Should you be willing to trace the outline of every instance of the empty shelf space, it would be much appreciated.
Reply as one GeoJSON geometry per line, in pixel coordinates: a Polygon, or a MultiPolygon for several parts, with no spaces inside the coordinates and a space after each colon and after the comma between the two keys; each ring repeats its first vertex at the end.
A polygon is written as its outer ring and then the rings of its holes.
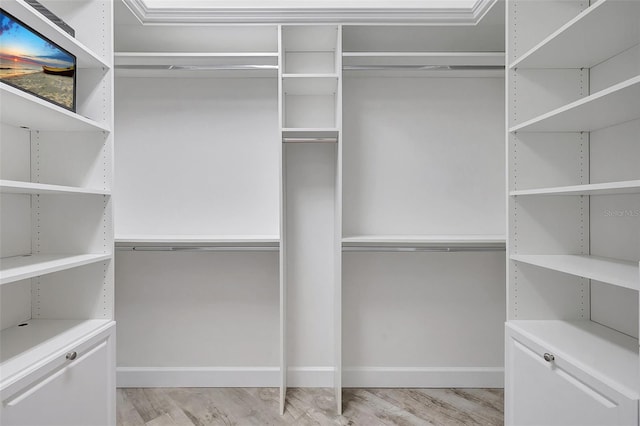
{"type": "Polygon", "coordinates": [[[511,255],[512,260],[560,272],[589,279],[595,280],[614,285],[638,291],[640,288],[640,276],[638,262],[625,261],[616,259],[585,255],[511,255]]]}
{"type": "Polygon", "coordinates": [[[640,75],[569,104],[518,125],[511,128],[509,132],[572,132],[591,131],[640,118],[640,75]]]}
{"type": "Polygon", "coordinates": [[[282,128],[282,134],[283,140],[286,139],[332,139],[337,140],[340,131],[336,128],[282,128]]]}
{"type": "Polygon", "coordinates": [[[339,30],[338,25],[313,25],[307,26],[287,25],[282,27],[283,48],[285,52],[301,52],[324,51],[335,51],[337,47],[338,34],[339,30]]]}
{"type": "Polygon", "coordinates": [[[49,194],[58,194],[65,195],[74,194],[97,195],[110,195],[110,191],[105,190],[76,187],[58,185],[35,183],[18,181],[4,180],[0,180],[0,193],[7,194],[40,194],[44,195],[49,194]]]}
{"type": "Polygon", "coordinates": [[[590,68],[640,42],[640,2],[633,1],[601,0],[585,10],[569,22],[546,38],[511,64],[510,68],[590,68]],[[600,29],[595,32],[594,28],[600,29]]]}
{"type": "Polygon", "coordinates": [[[283,74],[283,90],[286,95],[330,95],[335,94],[337,90],[338,78],[337,74],[283,74]]]}
{"type": "Polygon", "coordinates": [[[627,194],[640,193],[640,180],[616,182],[609,183],[589,184],[569,186],[532,189],[511,191],[510,195],[515,196],[538,195],[604,195],[627,194]]]}
{"type": "Polygon", "coordinates": [[[93,131],[110,132],[109,127],[58,106],[6,84],[0,83],[0,117],[1,122],[9,125],[37,130],[52,131],[93,131]]]}
{"type": "Polygon", "coordinates": [[[8,385],[16,380],[18,375],[25,376],[48,361],[57,356],[64,357],[63,351],[68,350],[69,346],[77,344],[79,340],[101,332],[109,327],[112,321],[103,319],[73,320],[30,319],[24,322],[25,326],[16,326],[5,329],[0,332],[0,368],[2,372],[2,381],[0,385],[0,389],[4,389],[8,385]]]}
{"type": "Polygon", "coordinates": [[[140,249],[140,250],[157,248],[159,250],[164,248],[168,249],[177,248],[226,248],[231,249],[236,248],[240,249],[245,248],[279,248],[280,240],[277,235],[118,235],[115,239],[117,249],[140,249]]]}
{"type": "Polygon", "coordinates": [[[8,257],[0,259],[0,284],[5,284],[21,280],[74,268],[111,259],[111,254],[79,254],[75,255],[69,254],[34,254],[30,255],[8,257]]]}
{"type": "Polygon", "coordinates": [[[640,397],[638,344],[638,340],[626,335],[588,320],[569,321],[555,320],[518,320],[506,322],[508,327],[541,346],[547,351],[553,353],[556,359],[565,359],[607,385],[634,400],[640,397]]]}
{"type": "Polygon", "coordinates": [[[374,66],[422,66],[426,67],[433,66],[494,66],[503,67],[505,64],[505,52],[343,52],[343,66],[349,69],[349,67],[374,66]]]}
{"type": "Polygon", "coordinates": [[[110,69],[110,59],[108,62],[101,58],[85,46],[75,38],[68,34],[44,16],[38,12],[24,0],[3,0],[2,4],[2,8],[12,15],[17,17],[33,29],[66,50],[76,56],[78,68],[95,68],[110,69]]]}
{"type": "Polygon", "coordinates": [[[459,249],[496,250],[504,250],[505,246],[505,235],[460,235],[374,235],[352,236],[343,238],[342,243],[343,249],[348,249],[345,251],[356,251],[359,249],[373,249],[377,248],[384,249],[404,249],[407,251],[416,251],[420,249],[451,250],[459,249]]]}

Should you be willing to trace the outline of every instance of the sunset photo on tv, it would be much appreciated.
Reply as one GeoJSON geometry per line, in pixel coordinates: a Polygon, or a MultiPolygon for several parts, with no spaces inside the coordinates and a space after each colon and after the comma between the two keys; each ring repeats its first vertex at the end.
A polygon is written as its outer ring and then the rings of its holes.
{"type": "Polygon", "coordinates": [[[75,84],[76,58],[71,54],[36,32],[0,8],[0,81],[32,94],[70,110],[75,111],[75,84]]]}

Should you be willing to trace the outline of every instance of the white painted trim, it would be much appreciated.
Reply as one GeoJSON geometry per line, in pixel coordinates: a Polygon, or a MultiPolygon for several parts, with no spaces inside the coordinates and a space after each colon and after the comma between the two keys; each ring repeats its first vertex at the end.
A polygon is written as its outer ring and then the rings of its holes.
{"type": "Polygon", "coordinates": [[[447,388],[451,387],[464,388],[504,388],[504,368],[500,367],[344,367],[343,372],[343,387],[409,388],[447,388]]]}
{"type": "Polygon", "coordinates": [[[337,8],[333,7],[319,8],[216,8],[212,7],[168,8],[156,8],[148,7],[144,0],[123,0],[125,4],[143,24],[250,24],[317,23],[336,22],[350,24],[411,24],[434,25],[476,25],[498,0],[478,0],[472,8],[368,8],[337,8]]]}
{"type": "Polygon", "coordinates": [[[288,367],[287,382],[288,387],[330,388],[334,386],[334,377],[333,377],[335,369],[332,367],[288,367]]]}
{"type": "Polygon", "coordinates": [[[116,370],[116,382],[118,388],[147,387],[269,387],[279,387],[279,367],[118,367],[116,370]]]}
{"type": "MultiPolygon", "coordinates": [[[[504,383],[504,369],[500,367],[351,367],[343,369],[343,387],[424,388],[458,387],[465,388],[502,388],[504,383]]],[[[279,367],[117,367],[117,387],[123,388],[138,387],[278,387],[280,384],[279,367]]],[[[287,386],[292,387],[333,387],[334,367],[288,367],[287,386]]]]}

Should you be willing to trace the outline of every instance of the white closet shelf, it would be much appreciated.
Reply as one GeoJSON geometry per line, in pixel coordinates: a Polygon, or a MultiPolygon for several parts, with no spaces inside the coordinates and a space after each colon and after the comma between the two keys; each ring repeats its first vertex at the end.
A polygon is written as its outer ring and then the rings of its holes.
{"type": "Polygon", "coordinates": [[[640,75],[639,75],[579,100],[510,128],[509,132],[572,132],[591,131],[640,118],[640,75]]]}
{"type": "Polygon", "coordinates": [[[110,59],[107,61],[99,56],[76,39],[60,28],[47,18],[41,14],[23,0],[3,0],[2,4],[2,8],[12,15],[20,19],[32,28],[64,49],[76,56],[78,68],[92,68],[111,69],[110,59]]]}
{"type": "Polygon", "coordinates": [[[7,194],[39,194],[43,195],[50,194],[55,194],[68,195],[75,194],[98,195],[110,195],[110,191],[106,190],[66,186],[17,181],[7,180],[0,180],[0,193],[7,194]]]}
{"type": "Polygon", "coordinates": [[[116,235],[115,240],[117,247],[139,247],[168,246],[191,247],[195,246],[212,247],[279,247],[280,239],[278,235],[116,235]]]}
{"type": "Polygon", "coordinates": [[[343,52],[343,66],[399,66],[412,65],[435,66],[505,66],[505,52],[343,52]]]}
{"type": "Polygon", "coordinates": [[[509,68],[590,68],[619,53],[637,44],[640,40],[640,2],[633,1],[601,0],[585,10],[559,29],[546,38],[511,64],[509,68]]]}
{"type": "Polygon", "coordinates": [[[540,345],[553,354],[558,359],[565,359],[600,381],[633,400],[640,399],[638,340],[634,338],[588,320],[567,321],[557,320],[516,320],[507,322],[507,326],[540,345]]]}
{"type": "Polygon", "coordinates": [[[590,184],[559,187],[554,187],[511,191],[510,196],[543,195],[607,195],[640,193],[640,180],[615,182],[608,183],[590,184]]]}
{"type": "Polygon", "coordinates": [[[151,65],[172,66],[187,66],[201,67],[221,65],[267,65],[278,66],[278,52],[115,52],[115,66],[147,66],[151,65]]]}
{"type": "Polygon", "coordinates": [[[339,129],[335,128],[282,128],[282,138],[299,138],[322,139],[334,139],[338,138],[339,134],[339,129]]]}
{"type": "Polygon", "coordinates": [[[5,284],[21,280],[74,268],[111,259],[111,254],[34,254],[30,255],[8,257],[0,259],[0,284],[5,284]]]}
{"type": "Polygon", "coordinates": [[[589,279],[600,281],[605,283],[638,291],[640,288],[640,276],[638,263],[616,259],[584,255],[521,255],[511,255],[512,260],[560,272],[589,279]]]}
{"type": "Polygon", "coordinates": [[[343,247],[481,247],[486,247],[505,248],[506,238],[504,235],[478,235],[474,234],[464,235],[460,235],[366,235],[346,237],[342,239],[342,243],[343,247]]]}
{"type": "Polygon", "coordinates": [[[0,332],[0,369],[2,373],[2,378],[0,384],[0,390],[4,390],[8,386],[21,378],[26,376],[57,357],[64,357],[64,351],[68,350],[69,346],[78,344],[78,342],[103,331],[111,325],[112,321],[105,319],[71,320],[31,319],[24,322],[25,326],[16,326],[5,329],[0,332]]]}
{"type": "Polygon", "coordinates": [[[338,74],[283,74],[283,92],[287,95],[331,95],[336,94],[338,82],[338,74]]]}
{"type": "Polygon", "coordinates": [[[53,131],[98,131],[109,132],[110,130],[107,126],[53,104],[35,96],[20,90],[4,83],[0,83],[0,122],[14,126],[29,128],[34,130],[53,131]]]}

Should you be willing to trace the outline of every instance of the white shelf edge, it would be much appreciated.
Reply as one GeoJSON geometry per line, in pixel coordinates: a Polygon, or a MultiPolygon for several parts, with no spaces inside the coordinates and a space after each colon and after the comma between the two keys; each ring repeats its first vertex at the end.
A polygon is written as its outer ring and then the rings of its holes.
{"type": "Polygon", "coordinates": [[[174,245],[191,246],[195,245],[212,246],[249,247],[278,247],[280,243],[280,238],[276,235],[116,235],[115,240],[116,246],[122,247],[141,246],[169,246],[174,245]]]}
{"type": "Polygon", "coordinates": [[[602,282],[636,291],[640,291],[640,275],[638,262],[625,261],[621,260],[601,257],[584,255],[529,255],[515,254],[510,256],[511,260],[516,261],[551,270],[572,275],[602,282]]]}
{"type": "Polygon", "coordinates": [[[368,51],[370,52],[361,51],[355,52],[343,51],[343,56],[346,57],[439,57],[486,58],[505,58],[505,52],[428,52],[410,51],[406,52],[388,51],[368,51]]]}
{"type": "Polygon", "coordinates": [[[342,246],[345,251],[358,251],[358,249],[369,251],[383,251],[386,249],[398,249],[398,251],[426,251],[430,250],[437,251],[503,251],[506,246],[506,237],[503,235],[488,235],[462,234],[460,235],[371,235],[351,236],[342,238],[342,246]]]}
{"type": "Polygon", "coordinates": [[[426,66],[494,66],[504,67],[506,59],[505,52],[412,52],[343,52],[343,66],[389,66],[410,65],[415,66],[419,65],[426,66]]]}
{"type": "Polygon", "coordinates": [[[6,284],[17,281],[71,269],[111,259],[111,254],[60,254],[56,255],[40,254],[32,254],[34,255],[16,256],[8,257],[0,259],[0,285],[6,284]]]}
{"type": "Polygon", "coordinates": [[[134,57],[150,57],[173,58],[194,58],[192,57],[203,58],[250,57],[278,57],[278,52],[137,52],[127,51],[125,52],[122,51],[113,53],[115,57],[129,58],[134,57]]]}
{"type": "Polygon", "coordinates": [[[640,84],[640,75],[639,75],[632,78],[607,88],[588,96],[531,119],[525,122],[510,128],[508,132],[512,133],[520,131],[526,131],[526,128],[542,122],[547,119],[553,118],[565,113],[601,99],[608,96],[640,84]]]}
{"type": "Polygon", "coordinates": [[[0,180],[0,193],[7,194],[74,194],[97,195],[111,195],[110,191],[105,190],[57,185],[27,182],[7,180],[0,180]]]}
{"type": "Polygon", "coordinates": [[[337,138],[340,132],[338,128],[281,128],[282,138],[337,138]]]}
{"type": "MultiPolygon", "coordinates": [[[[548,36],[543,40],[523,54],[523,55],[511,64],[509,65],[509,69],[514,69],[519,67],[531,57],[542,50],[548,47],[551,42],[559,38],[568,31],[572,29],[587,17],[595,13],[599,12],[601,8],[606,7],[610,4],[612,4],[611,0],[601,0],[588,7],[568,22],[548,36]]],[[[612,52],[612,56],[619,52],[612,52]]]]}
{"type": "Polygon", "coordinates": [[[105,331],[115,323],[110,319],[65,320],[45,319],[30,319],[23,322],[29,324],[25,328],[16,326],[0,331],[0,342],[3,354],[0,364],[3,373],[0,383],[0,393],[8,390],[12,385],[44,368],[57,358],[62,358],[69,346],[76,346],[97,336],[105,331]]]}
{"type": "Polygon", "coordinates": [[[439,235],[384,235],[361,235],[347,236],[342,238],[343,244],[356,243],[382,242],[399,243],[412,242],[412,243],[488,243],[505,244],[507,236],[498,234],[490,234],[486,235],[478,234],[439,235]]]}
{"type": "Polygon", "coordinates": [[[76,56],[78,61],[78,68],[98,68],[111,69],[112,66],[78,40],[67,33],[52,22],[28,4],[23,0],[3,0],[2,7],[9,13],[24,22],[35,30],[76,56]]]}
{"type": "MultiPolygon", "coordinates": [[[[640,399],[640,386],[636,379],[624,380],[635,375],[628,372],[638,371],[638,339],[632,337],[589,320],[508,320],[506,326],[555,354],[565,359],[608,386],[622,393],[630,399],[635,400],[640,399]],[[577,341],[583,341],[585,334],[593,337],[593,342],[605,350],[599,352],[606,353],[606,359],[601,359],[601,363],[588,363],[588,358],[579,357],[591,351],[578,351],[569,347],[577,341]],[[544,328],[569,329],[579,329],[578,335],[566,336],[562,339],[553,338],[549,334],[539,333],[541,324],[544,328]],[[635,358],[625,366],[626,373],[615,378],[610,371],[603,371],[602,365],[619,366],[621,361],[626,364],[625,359],[632,358],[629,353],[635,351],[635,358]],[[618,355],[612,359],[613,354],[618,355]],[[607,343],[603,343],[606,339],[607,343]]],[[[593,344],[589,344],[589,350],[593,349],[593,344]]]]}
{"type": "Polygon", "coordinates": [[[317,73],[319,74],[302,74],[288,73],[286,74],[282,74],[283,79],[297,79],[295,78],[302,79],[338,79],[338,74],[331,73],[327,74],[317,73]]]}
{"type": "Polygon", "coordinates": [[[539,188],[535,189],[509,191],[511,196],[542,195],[604,195],[617,194],[640,193],[640,180],[634,180],[632,181],[627,181],[606,183],[578,185],[558,187],[539,188]]]}
{"type": "Polygon", "coordinates": [[[76,124],[74,130],[79,131],[97,131],[110,132],[109,127],[71,111],[46,101],[36,96],[4,83],[0,81],[0,98],[2,101],[0,120],[3,123],[30,128],[37,130],[62,130],[64,126],[56,126],[55,129],[50,126],[44,125],[38,125],[40,115],[45,114],[61,119],[67,120],[68,124],[76,124]],[[34,110],[30,116],[31,124],[27,121],[20,121],[19,119],[10,117],[7,121],[6,116],[11,114],[11,108],[10,103],[15,102],[21,103],[23,107],[30,105],[34,110]]]}

